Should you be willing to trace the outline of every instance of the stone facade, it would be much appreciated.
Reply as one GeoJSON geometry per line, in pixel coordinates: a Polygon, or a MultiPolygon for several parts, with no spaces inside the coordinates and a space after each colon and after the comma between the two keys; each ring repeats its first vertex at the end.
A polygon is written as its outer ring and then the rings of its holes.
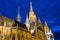
{"type": "Polygon", "coordinates": [[[37,18],[33,10],[32,6],[32,2],[30,2],[30,9],[29,16],[27,16],[26,22],[21,24],[20,21],[21,23],[21,18],[19,13],[21,12],[18,12],[17,20],[15,21],[16,20],[12,20],[1,15],[0,16],[0,36],[1,40],[47,40],[47,35],[46,37],[47,31],[50,32],[50,30],[46,30],[50,28],[44,27],[47,25],[43,25],[45,26],[43,27],[41,22],[39,18],[37,21],[37,18]]]}

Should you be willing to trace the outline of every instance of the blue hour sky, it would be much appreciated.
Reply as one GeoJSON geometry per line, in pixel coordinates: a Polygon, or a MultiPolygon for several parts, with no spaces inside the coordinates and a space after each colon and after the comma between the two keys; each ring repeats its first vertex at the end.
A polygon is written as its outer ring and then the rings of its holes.
{"type": "Polygon", "coordinates": [[[39,17],[43,25],[45,20],[46,21],[49,27],[52,31],[54,35],[55,39],[56,40],[60,40],[60,0],[0,0],[0,9],[1,15],[5,16],[11,19],[16,20],[17,15],[18,13],[18,9],[20,9],[21,21],[22,22],[24,23],[26,19],[26,17],[29,13],[30,7],[29,3],[32,2],[33,10],[35,13],[38,19],[39,17]]]}

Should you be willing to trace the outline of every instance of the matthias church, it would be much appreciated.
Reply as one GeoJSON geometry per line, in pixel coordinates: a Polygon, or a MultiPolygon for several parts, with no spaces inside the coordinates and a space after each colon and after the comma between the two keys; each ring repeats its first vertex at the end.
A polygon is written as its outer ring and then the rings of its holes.
{"type": "Polygon", "coordinates": [[[21,20],[20,11],[18,11],[18,14],[16,18],[17,18],[17,20],[13,20],[1,15],[0,16],[0,40],[54,40],[54,36],[52,32],[49,28],[46,21],[45,21],[43,26],[39,18],[37,21],[37,18],[33,10],[32,3],[31,1],[30,3],[30,8],[29,15],[26,16],[26,22],[25,23],[21,23],[21,20]]]}

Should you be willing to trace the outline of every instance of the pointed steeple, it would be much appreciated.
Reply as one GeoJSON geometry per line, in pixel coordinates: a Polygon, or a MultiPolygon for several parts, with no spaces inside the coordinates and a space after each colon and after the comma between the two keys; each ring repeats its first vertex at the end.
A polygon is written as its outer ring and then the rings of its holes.
{"type": "Polygon", "coordinates": [[[54,40],[54,36],[50,29],[49,30],[46,20],[44,24],[44,29],[46,37],[48,40],[52,40],[50,39],[54,40]]]}
{"type": "Polygon", "coordinates": [[[32,4],[32,2],[30,2],[30,11],[33,11],[32,4]]]}
{"type": "Polygon", "coordinates": [[[30,2],[30,10],[29,15],[34,15],[32,4],[32,2],[30,2]]]}
{"type": "Polygon", "coordinates": [[[20,22],[21,20],[20,14],[20,10],[18,10],[18,12],[17,21],[20,22]]]}
{"type": "Polygon", "coordinates": [[[33,15],[32,14],[34,15],[33,7],[32,6],[32,2],[30,2],[30,10],[29,15],[33,15]]]}
{"type": "Polygon", "coordinates": [[[38,17],[38,21],[41,23],[40,17],[39,19],[38,17]]]}
{"type": "Polygon", "coordinates": [[[45,20],[44,27],[45,33],[46,33],[50,32],[50,29],[49,29],[47,24],[45,20]]]}
{"type": "Polygon", "coordinates": [[[30,24],[28,16],[26,18],[26,23],[25,23],[27,27],[28,31],[30,27],[30,24]]]}
{"type": "Polygon", "coordinates": [[[26,22],[29,22],[29,19],[27,15],[26,20],[26,22]]]}
{"type": "Polygon", "coordinates": [[[38,28],[44,29],[43,28],[42,24],[39,17],[38,22],[38,28]]]}
{"type": "Polygon", "coordinates": [[[48,27],[46,20],[44,24],[46,27],[48,27]]]}
{"type": "Polygon", "coordinates": [[[35,22],[36,20],[36,15],[34,13],[32,6],[32,2],[30,2],[30,7],[29,18],[30,22],[35,22]]]}

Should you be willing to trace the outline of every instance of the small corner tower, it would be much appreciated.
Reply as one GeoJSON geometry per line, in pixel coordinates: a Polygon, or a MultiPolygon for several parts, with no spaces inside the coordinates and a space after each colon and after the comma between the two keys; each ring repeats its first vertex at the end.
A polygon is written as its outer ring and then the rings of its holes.
{"type": "Polygon", "coordinates": [[[28,16],[26,18],[26,23],[25,23],[27,27],[28,31],[30,27],[30,24],[28,16]]]}
{"type": "Polygon", "coordinates": [[[45,20],[44,25],[44,29],[45,33],[51,32],[50,31],[50,29],[49,29],[47,24],[45,20]]]}
{"type": "Polygon", "coordinates": [[[20,10],[18,10],[18,12],[17,21],[20,22],[21,20],[20,14],[20,10]]]}
{"type": "Polygon", "coordinates": [[[47,24],[45,20],[44,27],[44,29],[47,40],[54,40],[54,36],[50,29],[49,29],[47,24]]]}
{"type": "Polygon", "coordinates": [[[40,18],[39,17],[37,24],[38,22],[38,28],[44,29],[43,28],[40,18]]]}

